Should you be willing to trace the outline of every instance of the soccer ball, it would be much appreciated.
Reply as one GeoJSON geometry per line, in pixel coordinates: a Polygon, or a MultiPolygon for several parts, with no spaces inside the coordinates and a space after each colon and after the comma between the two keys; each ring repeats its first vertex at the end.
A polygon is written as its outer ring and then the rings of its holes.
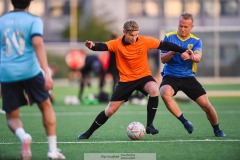
{"type": "Polygon", "coordinates": [[[73,96],[67,95],[64,99],[64,103],[67,105],[79,105],[80,103],[80,101],[77,96],[73,96]]]}
{"type": "Polygon", "coordinates": [[[133,122],[129,124],[127,128],[127,134],[130,139],[135,140],[141,140],[143,137],[145,133],[145,128],[143,124],[139,122],[133,122]]]}

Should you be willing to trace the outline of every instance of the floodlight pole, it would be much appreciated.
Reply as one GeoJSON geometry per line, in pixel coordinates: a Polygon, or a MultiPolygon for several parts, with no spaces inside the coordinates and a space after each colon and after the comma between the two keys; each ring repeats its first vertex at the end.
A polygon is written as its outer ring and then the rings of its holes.
{"type": "Polygon", "coordinates": [[[214,34],[214,76],[215,78],[219,78],[220,76],[220,33],[219,26],[220,24],[219,13],[220,15],[219,11],[219,7],[218,9],[219,5],[219,0],[215,0],[214,3],[214,10],[215,14],[214,19],[214,25],[215,29],[214,34]]]}
{"type": "Polygon", "coordinates": [[[77,44],[77,39],[78,29],[77,25],[78,27],[78,13],[77,8],[78,10],[78,5],[77,0],[70,0],[70,48],[71,48],[75,47],[73,46],[77,44]]]}

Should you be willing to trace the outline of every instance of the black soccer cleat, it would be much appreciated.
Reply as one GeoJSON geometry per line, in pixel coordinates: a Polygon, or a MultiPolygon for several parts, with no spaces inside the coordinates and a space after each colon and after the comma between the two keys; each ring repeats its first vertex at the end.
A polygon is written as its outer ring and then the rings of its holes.
{"type": "Polygon", "coordinates": [[[78,135],[77,139],[80,140],[84,139],[88,139],[92,134],[88,133],[90,132],[85,132],[85,133],[78,135]]]}
{"type": "Polygon", "coordinates": [[[184,127],[188,132],[190,135],[192,133],[194,129],[192,123],[188,121],[187,121],[184,123],[184,127]]]}
{"type": "Polygon", "coordinates": [[[225,137],[226,136],[223,132],[222,130],[218,130],[214,132],[215,136],[218,137],[225,137]]]}
{"type": "Polygon", "coordinates": [[[148,134],[152,134],[152,135],[160,133],[159,132],[159,130],[155,129],[153,125],[149,125],[151,126],[147,126],[146,129],[146,133],[148,134]]]}

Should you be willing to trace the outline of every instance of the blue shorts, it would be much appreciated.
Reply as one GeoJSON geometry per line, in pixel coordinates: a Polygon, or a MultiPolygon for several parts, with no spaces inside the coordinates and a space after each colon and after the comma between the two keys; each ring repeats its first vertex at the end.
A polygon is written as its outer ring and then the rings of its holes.
{"type": "Polygon", "coordinates": [[[164,76],[162,80],[162,82],[160,86],[161,88],[164,85],[170,85],[173,89],[175,93],[173,94],[176,95],[179,90],[183,91],[188,97],[194,101],[199,97],[205,94],[206,94],[206,92],[202,86],[196,79],[197,78],[193,77],[180,78],[168,76],[164,76]]]}
{"type": "Polygon", "coordinates": [[[2,103],[3,110],[7,112],[10,112],[20,107],[28,104],[32,105],[34,103],[40,104],[44,101],[49,97],[49,92],[44,89],[45,81],[45,80],[41,71],[38,75],[32,78],[15,82],[1,83],[2,103]],[[26,98],[26,97],[28,97],[29,103],[26,98]]]}
{"type": "Polygon", "coordinates": [[[149,94],[143,90],[145,89],[143,89],[146,83],[152,81],[156,82],[154,78],[151,76],[147,76],[134,81],[128,82],[118,82],[118,83],[114,92],[111,98],[111,101],[122,101],[120,100],[128,101],[128,99],[135,90],[137,90],[143,93],[145,96],[149,94]]]}

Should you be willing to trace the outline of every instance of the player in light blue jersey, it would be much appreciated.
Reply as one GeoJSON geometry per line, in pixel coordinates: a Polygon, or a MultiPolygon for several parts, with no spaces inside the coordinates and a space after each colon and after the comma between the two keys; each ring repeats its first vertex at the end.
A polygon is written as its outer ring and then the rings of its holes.
{"type": "Polygon", "coordinates": [[[21,141],[21,153],[22,159],[27,160],[31,159],[32,155],[30,146],[32,139],[30,134],[26,133],[23,127],[22,121],[20,119],[20,107],[29,104],[37,103],[43,118],[43,125],[45,128],[48,140],[49,148],[47,156],[52,159],[65,159],[64,155],[60,153],[57,148],[56,127],[56,117],[49,98],[48,90],[52,89],[53,85],[53,82],[48,69],[48,63],[43,40],[43,24],[41,19],[29,13],[28,10],[31,0],[11,0],[14,7],[14,10],[7,13],[0,18],[0,77],[3,109],[6,113],[7,124],[9,128],[21,141]],[[44,77],[41,71],[41,69],[45,72],[44,77]]]}
{"type": "Polygon", "coordinates": [[[163,100],[166,106],[171,113],[180,120],[184,127],[190,135],[193,131],[193,127],[192,123],[185,118],[177,103],[174,101],[173,96],[175,96],[179,90],[183,91],[187,96],[198,104],[205,112],[208,119],[213,128],[214,133],[216,137],[224,137],[226,136],[221,129],[220,131],[219,124],[217,114],[214,108],[209,101],[206,92],[202,86],[195,77],[195,74],[197,70],[197,63],[201,62],[202,52],[202,41],[197,37],[190,33],[194,26],[193,21],[193,16],[188,13],[184,13],[180,16],[179,20],[178,31],[170,32],[165,35],[164,41],[172,42],[184,48],[187,48],[193,52],[189,52],[179,53],[171,51],[162,51],[161,57],[161,61],[165,64],[162,73],[163,78],[160,87],[160,93],[163,100]]]}

